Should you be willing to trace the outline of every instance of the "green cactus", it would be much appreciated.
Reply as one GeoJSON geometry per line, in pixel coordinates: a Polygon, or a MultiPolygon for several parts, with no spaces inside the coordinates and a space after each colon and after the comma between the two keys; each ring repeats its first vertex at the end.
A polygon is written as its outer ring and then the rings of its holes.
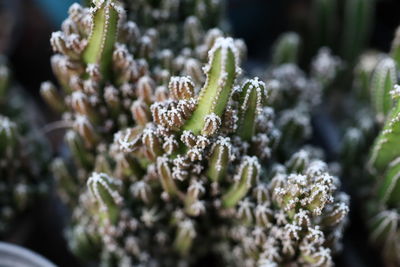
{"type": "Polygon", "coordinates": [[[314,0],[312,8],[313,12],[313,24],[311,25],[312,29],[313,37],[313,53],[320,47],[326,46],[329,47],[334,48],[334,42],[335,30],[337,30],[335,27],[337,20],[337,14],[338,4],[336,0],[314,0]]]}
{"type": "Polygon", "coordinates": [[[393,105],[393,102],[390,95],[390,92],[395,84],[397,83],[396,68],[396,63],[390,58],[385,58],[380,61],[377,65],[371,78],[370,88],[372,100],[371,102],[374,104],[375,111],[377,115],[379,121],[384,121],[387,115],[390,111],[393,105]]]}
{"type": "Polygon", "coordinates": [[[233,85],[237,76],[240,72],[238,65],[238,55],[232,39],[221,39],[216,40],[212,50],[209,51],[209,64],[206,68],[207,76],[206,82],[199,94],[197,106],[189,120],[185,124],[183,129],[191,131],[196,135],[198,134],[211,135],[216,131],[215,128],[219,126],[221,118],[224,112],[233,88],[233,85]]]}
{"type": "Polygon", "coordinates": [[[349,64],[354,64],[361,52],[365,45],[366,39],[367,41],[371,30],[372,21],[375,3],[374,0],[370,1],[356,0],[345,1],[345,14],[343,30],[343,40],[341,48],[341,57],[346,60],[349,64]]]}
{"type": "Polygon", "coordinates": [[[70,149],[71,159],[69,163],[58,160],[53,164],[61,195],[72,211],[71,223],[67,232],[71,249],[82,257],[108,266],[131,265],[192,266],[213,254],[224,264],[231,266],[243,266],[245,262],[253,266],[262,261],[270,261],[280,265],[305,262],[316,265],[330,264],[331,251],[339,241],[343,222],[347,209],[345,198],[334,192],[335,179],[327,175],[326,168],[313,170],[314,154],[310,152],[299,153],[286,166],[272,172],[271,166],[284,163],[289,155],[303,144],[310,133],[310,112],[319,103],[320,81],[308,77],[293,64],[279,65],[268,71],[266,85],[257,78],[241,81],[239,64],[245,57],[246,48],[243,42],[227,37],[219,28],[207,29],[216,23],[206,19],[211,14],[219,13],[221,8],[219,1],[156,1],[133,4],[127,3],[128,16],[137,19],[138,24],[127,20],[123,10],[113,1],[96,1],[92,10],[74,4],[61,32],[52,36],[53,49],[58,53],[52,60],[54,71],[63,90],[59,98],[53,85],[43,84],[42,94],[52,107],[63,111],[68,129],[66,139],[70,149]],[[297,181],[307,195],[295,209],[285,209],[294,200],[276,195],[274,191],[286,183],[288,188],[297,181]],[[295,234],[301,235],[304,245],[310,243],[306,234],[299,230],[309,217],[318,236],[322,236],[313,253],[302,250],[295,234]],[[262,249],[261,240],[274,239],[277,257],[268,255],[269,249],[262,249]],[[66,40],[74,38],[80,42],[80,49],[69,46],[66,40]],[[293,226],[289,229],[294,236],[285,236],[285,226],[288,222],[293,226]],[[307,179],[291,179],[301,171],[307,179]],[[256,244],[255,253],[249,253],[248,244],[256,244]],[[153,16],[162,9],[165,18],[153,16]],[[114,16],[104,16],[104,12],[115,12],[114,16]],[[300,109],[303,114],[299,119],[295,115],[300,109]],[[308,159],[299,164],[301,155],[308,159]],[[51,103],[65,98],[65,103],[51,103]],[[291,245],[283,249],[282,244],[291,245]]]}
{"type": "Polygon", "coordinates": [[[273,58],[272,59],[272,63],[277,66],[282,64],[289,63],[294,63],[294,64],[298,63],[301,43],[301,38],[297,33],[291,32],[283,33],[276,42],[274,46],[274,50],[272,53],[273,58]]]}

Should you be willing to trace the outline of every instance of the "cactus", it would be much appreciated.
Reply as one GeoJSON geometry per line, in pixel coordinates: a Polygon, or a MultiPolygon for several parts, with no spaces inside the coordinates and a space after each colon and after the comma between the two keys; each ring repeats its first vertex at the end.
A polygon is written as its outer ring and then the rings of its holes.
{"type": "Polygon", "coordinates": [[[343,42],[341,48],[341,57],[346,60],[349,64],[354,64],[357,60],[361,52],[364,47],[370,33],[370,29],[372,24],[373,13],[375,4],[375,1],[350,0],[345,2],[345,16],[343,30],[343,42]]]}
{"type": "Polygon", "coordinates": [[[241,267],[246,263],[256,267],[258,262],[269,261],[277,264],[304,263],[322,266],[332,265],[331,256],[337,248],[347,210],[347,200],[337,191],[338,181],[329,175],[326,167],[310,149],[294,154],[287,167],[281,165],[306,142],[311,132],[310,115],[312,108],[319,103],[320,81],[307,77],[294,63],[276,66],[266,74],[267,84],[258,78],[248,79],[241,76],[240,62],[245,58],[245,47],[242,41],[229,38],[219,29],[202,30],[207,24],[201,12],[219,10],[218,1],[166,1],[144,2],[136,6],[127,4],[128,16],[117,1],[93,1],[94,8],[88,9],[75,4],[71,7],[69,17],[63,24],[63,31],[53,35],[51,41],[56,54],[51,61],[63,93],[58,97],[56,87],[47,83],[42,86],[42,94],[52,107],[62,111],[67,129],[65,137],[70,153],[70,159],[54,161],[52,169],[58,181],[60,194],[73,213],[67,232],[70,247],[80,257],[106,265],[191,266],[213,255],[224,264],[241,267]],[[291,186],[300,190],[301,200],[290,210],[287,205],[297,200],[278,194],[291,186]],[[260,243],[264,236],[273,242],[276,254],[268,254],[260,243]],[[186,18],[170,17],[182,11],[188,14],[186,18]],[[159,10],[165,11],[165,18],[153,17],[159,10]],[[283,236],[288,224],[293,236],[283,236]],[[166,35],[173,28],[180,38],[166,35]],[[166,19],[165,25],[155,23],[155,19],[166,19]],[[178,18],[177,29],[169,24],[178,18]],[[137,25],[125,17],[137,18],[137,25]],[[254,242],[254,253],[247,247],[254,242]],[[136,7],[143,7],[143,14],[137,11],[136,7]],[[280,248],[281,241],[285,242],[285,249],[280,248]],[[245,235],[254,231],[259,235],[245,235]],[[108,11],[114,15],[105,16],[108,11]]]}
{"type": "Polygon", "coordinates": [[[296,33],[292,32],[288,32],[281,35],[276,42],[274,47],[274,51],[272,52],[273,56],[272,62],[276,65],[279,65],[287,63],[294,63],[294,64],[298,63],[298,56],[301,44],[301,40],[300,36],[296,33]]]}
{"type": "Polygon", "coordinates": [[[49,182],[46,178],[46,173],[44,163],[47,160],[48,152],[46,144],[33,122],[32,118],[27,113],[27,109],[30,108],[29,113],[35,110],[26,104],[27,99],[16,85],[10,81],[11,73],[7,66],[6,60],[2,56],[0,64],[0,178],[0,186],[1,190],[0,205],[0,238],[7,238],[17,226],[19,221],[26,216],[27,212],[45,195],[49,182]]]}
{"type": "Polygon", "coordinates": [[[397,82],[396,72],[397,74],[396,65],[393,59],[389,58],[385,58],[380,61],[377,65],[371,78],[371,83],[370,87],[372,99],[371,101],[374,105],[375,111],[376,112],[378,121],[384,121],[387,115],[391,109],[393,105],[390,93],[393,87],[397,82]]]}
{"type": "Polygon", "coordinates": [[[398,158],[398,145],[399,131],[398,127],[399,107],[398,97],[400,92],[397,83],[397,38],[395,37],[390,54],[386,54],[378,52],[367,52],[362,55],[354,70],[354,91],[359,99],[355,106],[358,110],[355,116],[356,120],[351,127],[347,128],[342,143],[342,153],[344,172],[352,181],[353,193],[363,204],[364,215],[370,232],[370,240],[373,245],[380,250],[386,266],[397,266],[400,262],[398,255],[399,246],[398,231],[398,175],[399,171],[398,158]]]}
{"type": "Polygon", "coordinates": [[[313,12],[313,23],[311,24],[312,30],[313,45],[312,46],[314,52],[320,47],[327,47],[334,48],[334,38],[336,30],[335,24],[337,23],[337,14],[338,4],[336,0],[314,0],[312,8],[313,12]]]}

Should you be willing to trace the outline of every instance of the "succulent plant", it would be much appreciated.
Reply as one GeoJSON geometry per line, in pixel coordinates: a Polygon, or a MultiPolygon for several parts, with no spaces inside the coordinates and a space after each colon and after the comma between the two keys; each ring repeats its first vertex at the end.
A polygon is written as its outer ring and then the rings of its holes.
{"type": "Polygon", "coordinates": [[[7,66],[6,59],[1,56],[0,63],[0,178],[0,237],[4,238],[15,230],[17,220],[22,218],[42,195],[47,191],[48,181],[44,167],[44,161],[48,160],[47,155],[48,151],[42,137],[39,135],[38,131],[32,123],[32,117],[28,116],[26,110],[32,110],[18,87],[11,82],[11,73],[7,66]]]}
{"type": "Polygon", "coordinates": [[[340,57],[345,63],[342,67],[345,72],[341,73],[341,82],[346,84],[343,89],[349,88],[348,81],[351,80],[351,72],[353,68],[358,61],[359,57],[367,46],[373,24],[375,8],[377,1],[373,0],[369,1],[357,0],[342,1],[334,0],[314,0],[310,2],[309,16],[304,18],[303,24],[308,25],[307,30],[301,29],[302,25],[292,25],[303,33],[304,50],[301,54],[302,64],[309,63],[318,50],[323,47],[327,47],[340,57]]]}
{"type": "Polygon", "coordinates": [[[371,151],[369,164],[371,169],[372,175],[376,177],[377,188],[375,193],[375,197],[371,200],[372,204],[369,210],[371,217],[369,224],[371,231],[371,240],[382,249],[385,260],[389,266],[395,266],[400,263],[400,259],[398,254],[400,241],[399,236],[400,230],[398,226],[400,220],[399,213],[399,184],[398,180],[399,174],[399,165],[398,161],[399,155],[398,149],[399,127],[399,110],[398,99],[400,91],[399,86],[395,84],[391,94],[396,103],[396,107],[393,107],[386,121],[384,126],[374,144],[371,151]]]}
{"type": "MultiPolygon", "coordinates": [[[[338,180],[329,175],[326,164],[319,160],[321,154],[310,148],[300,149],[310,134],[310,106],[317,105],[308,96],[314,93],[310,84],[319,92],[319,82],[309,81],[295,65],[276,66],[266,85],[259,78],[247,79],[241,76],[240,64],[245,55],[244,42],[227,37],[218,29],[212,29],[203,34],[197,30],[201,20],[193,16],[183,20],[181,44],[170,46],[169,41],[153,23],[139,25],[127,20],[121,4],[112,0],[94,1],[92,10],[74,4],[70,10],[70,16],[63,24],[63,31],[53,34],[51,42],[57,54],[52,59],[53,69],[63,90],[62,97],[55,86],[48,82],[43,84],[41,91],[50,106],[64,113],[64,125],[69,129],[65,136],[71,155],[69,161],[58,159],[53,162],[53,169],[59,183],[60,194],[72,211],[71,223],[67,233],[71,249],[83,258],[95,260],[106,266],[191,266],[211,257],[234,266],[268,266],[292,263],[325,266],[332,265],[331,254],[337,249],[347,211],[347,197],[338,191],[338,180]],[[285,94],[293,97],[284,102],[285,94]],[[139,30],[146,30],[140,37],[139,30]]],[[[177,12],[168,9],[173,1],[161,1],[153,14],[166,10],[167,17],[177,12]]],[[[128,7],[129,16],[135,17],[136,11],[128,7]]],[[[215,1],[203,2],[214,6],[215,1]]]]}
{"type": "Polygon", "coordinates": [[[367,52],[362,55],[354,71],[354,83],[353,92],[358,100],[356,107],[360,110],[355,113],[352,125],[346,129],[342,144],[342,158],[345,175],[353,181],[353,194],[364,203],[365,217],[368,221],[368,226],[370,230],[370,238],[373,244],[380,249],[387,266],[396,266],[400,264],[400,260],[398,256],[400,240],[398,227],[399,219],[397,183],[398,169],[398,120],[399,112],[398,99],[399,93],[398,82],[397,49],[397,34],[392,45],[392,51],[388,54],[373,52],[367,52]]]}
{"type": "MultiPolygon", "coordinates": [[[[212,29],[203,34],[195,16],[182,23],[188,29],[183,36],[193,39],[192,43],[182,43],[172,49],[166,48],[167,38],[159,36],[158,31],[153,28],[139,28],[133,21],[127,21],[125,12],[119,1],[95,1],[92,10],[75,4],[70,7],[69,16],[62,25],[62,31],[53,33],[51,43],[56,53],[51,60],[54,73],[57,77],[62,91],[50,82],[43,83],[41,89],[42,97],[57,111],[63,113],[63,122],[59,124],[71,129],[64,136],[73,156],[77,179],[78,184],[82,184],[100,159],[96,159],[98,153],[111,143],[115,132],[134,123],[145,124],[149,118],[151,103],[156,100],[165,99],[169,80],[172,75],[191,75],[196,83],[204,82],[201,64],[216,39],[223,34],[219,29],[212,29]]],[[[57,168],[70,169],[63,163],[57,161],[57,168]]],[[[242,43],[239,39],[236,43],[245,49],[242,43]]],[[[66,172],[61,177],[68,176],[66,172]]],[[[77,201],[76,197],[70,200],[77,201]]]]}

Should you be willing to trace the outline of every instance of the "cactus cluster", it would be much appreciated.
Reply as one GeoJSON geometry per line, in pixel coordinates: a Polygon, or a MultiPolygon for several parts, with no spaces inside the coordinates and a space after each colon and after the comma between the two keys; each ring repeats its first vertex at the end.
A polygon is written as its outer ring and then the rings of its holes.
{"type": "MultiPolygon", "coordinates": [[[[308,78],[295,64],[277,59],[277,63],[265,76],[266,84],[257,78],[248,79],[241,75],[240,65],[246,51],[243,41],[225,37],[223,31],[204,24],[203,10],[221,10],[217,1],[156,1],[159,9],[148,2],[143,2],[151,14],[140,20],[138,11],[128,5],[128,16],[117,0],[94,1],[91,9],[73,4],[60,32],[52,34],[51,43],[56,53],[51,62],[62,92],[49,82],[43,83],[41,93],[50,106],[63,113],[63,125],[68,129],[64,137],[71,153],[66,160],[58,159],[53,162],[53,171],[58,181],[60,194],[73,213],[67,234],[72,250],[84,258],[97,261],[107,266],[192,266],[204,259],[216,258],[223,264],[235,266],[278,266],[286,264],[298,264],[314,266],[332,266],[332,252],[340,248],[340,240],[348,208],[348,197],[340,192],[338,179],[329,174],[327,165],[323,162],[320,150],[304,145],[311,134],[310,116],[313,106],[317,105],[325,80],[319,80],[318,71],[327,64],[315,61],[315,78],[308,78]],[[144,18],[169,19],[172,7],[185,8],[184,4],[198,5],[176,23],[183,37],[170,49],[170,38],[153,22],[142,22],[144,18]],[[138,19],[137,25],[126,17],[138,19]]],[[[316,58],[326,56],[326,51],[316,58]]]]}
{"type": "Polygon", "coordinates": [[[11,74],[5,58],[1,57],[0,60],[0,238],[6,238],[9,233],[15,230],[16,222],[28,212],[28,208],[32,207],[39,197],[47,191],[48,181],[45,176],[44,161],[48,160],[46,147],[44,142],[32,124],[32,117],[26,114],[24,109],[27,104],[27,98],[22,96],[19,88],[11,83],[11,74]]]}
{"type": "Polygon", "coordinates": [[[201,25],[206,29],[217,27],[221,25],[224,6],[223,0],[207,0],[203,1],[191,0],[184,1],[174,0],[168,0],[148,1],[144,0],[134,1],[124,0],[129,19],[136,22],[142,29],[155,28],[164,41],[163,48],[168,47],[173,49],[173,47],[180,47],[182,40],[188,44],[196,45],[196,37],[193,33],[193,29],[201,25]]]}
{"type": "Polygon", "coordinates": [[[398,225],[399,221],[398,190],[397,192],[398,168],[399,108],[398,103],[399,92],[398,85],[398,62],[396,57],[399,46],[398,41],[398,33],[397,33],[390,53],[368,52],[362,54],[354,70],[354,82],[352,91],[357,100],[357,111],[345,131],[342,143],[341,154],[344,174],[352,180],[353,187],[358,186],[353,194],[369,205],[364,205],[365,217],[368,221],[371,242],[381,250],[385,263],[389,266],[396,266],[400,264],[399,251],[400,247],[399,230],[398,225]]]}
{"type": "Polygon", "coordinates": [[[306,49],[309,57],[313,56],[321,47],[328,47],[338,54],[346,63],[345,69],[350,72],[361,54],[367,45],[372,28],[376,2],[375,0],[368,1],[360,0],[338,1],[339,0],[312,0],[311,14],[309,24],[309,35],[305,42],[306,49]]]}

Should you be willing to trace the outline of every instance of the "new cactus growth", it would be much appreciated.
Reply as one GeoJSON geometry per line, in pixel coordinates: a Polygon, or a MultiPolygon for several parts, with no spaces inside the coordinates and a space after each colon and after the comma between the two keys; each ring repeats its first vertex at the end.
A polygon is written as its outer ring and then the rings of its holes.
{"type": "Polygon", "coordinates": [[[288,32],[279,37],[279,38],[276,42],[273,53],[273,57],[272,61],[274,65],[279,65],[287,63],[294,63],[294,64],[298,63],[299,52],[301,43],[301,37],[296,33],[292,32],[288,32]]]}

